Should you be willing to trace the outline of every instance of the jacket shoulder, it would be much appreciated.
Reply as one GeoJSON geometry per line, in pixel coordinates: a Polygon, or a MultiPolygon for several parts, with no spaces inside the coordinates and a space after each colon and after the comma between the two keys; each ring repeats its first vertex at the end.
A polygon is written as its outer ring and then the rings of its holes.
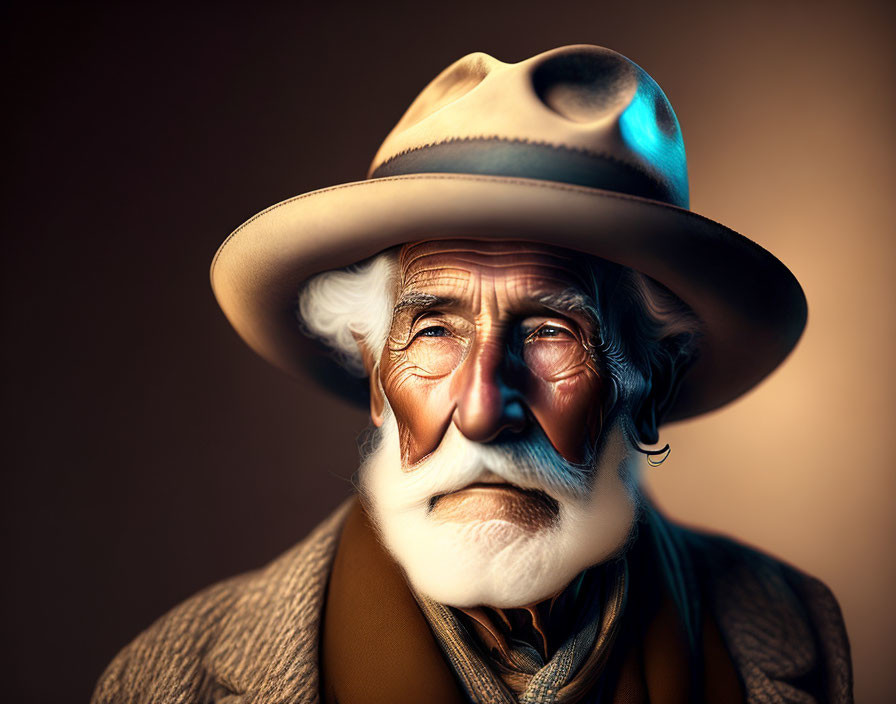
{"type": "Polygon", "coordinates": [[[212,686],[205,670],[202,655],[216,640],[222,621],[239,597],[242,580],[251,579],[251,574],[212,586],[197,594],[168,612],[140,634],[113,659],[99,679],[91,701],[95,704],[108,704],[128,702],[189,702],[210,698],[211,692],[203,691],[212,686]]]}
{"type": "Polygon", "coordinates": [[[852,702],[852,673],[849,643],[841,610],[831,590],[820,580],[789,564],[766,553],[725,536],[676,526],[683,544],[687,546],[701,589],[749,692],[773,697],[769,701],[813,701],[852,702]]]}
{"type": "Polygon", "coordinates": [[[308,683],[296,695],[296,701],[313,701],[302,692],[313,684],[316,699],[318,633],[326,584],[339,533],[350,505],[347,501],[312,531],[307,538],[262,569],[226,580],[203,590],[165,614],[131,642],[110,663],[96,685],[91,704],[147,703],[182,704],[199,701],[215,701],[231,695],[238,695],[276,680],[308,683]]]}

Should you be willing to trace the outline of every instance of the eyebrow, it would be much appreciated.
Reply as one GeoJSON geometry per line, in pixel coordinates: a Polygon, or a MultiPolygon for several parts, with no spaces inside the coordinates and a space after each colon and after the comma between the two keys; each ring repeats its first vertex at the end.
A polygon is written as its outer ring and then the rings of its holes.
{"type": "Polygon", "coordinates": [[[402,294],[396,303],[393,309],[393,316],[407,309],[426,310],[431,308],[456,304],[456,299],[452,298],[437,296],[432,294],[414,291],[409,291],[402,294]]]}
{"type": "MultiPolygon", "coordinates": [[[[597,305],[593,298],[574,289],[568,289],[558,293],[541,293],[533,295],[533,300],[546,308],[562,313],[578,313],[584,316],[594,325],[596,329],[600,329],[600,318],[597,305]]],[[[393,316],[407,309],[426,310],[438,307],[447,307],[458,304],[456,299],[417,291],[407,291],[400,296],[393,309],[393,316]]]]}
{"type": "Polygon", "coordinates": [[[536,294],[532,299],[547,308],[560,312],[578,313],[583,315],[594,325],[596,329],[600,329],[600,321],[599,310],[596,302],[592,297],[574,289],[568,289],[558,293],[546,293],[536,294]]]}

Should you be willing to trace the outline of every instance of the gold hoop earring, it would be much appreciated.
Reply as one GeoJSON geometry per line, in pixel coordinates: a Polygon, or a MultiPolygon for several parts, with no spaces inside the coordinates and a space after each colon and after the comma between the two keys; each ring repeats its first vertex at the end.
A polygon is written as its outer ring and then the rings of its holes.
{"type": "Polygon", "coordinates": [[[667,443],[664,447],[658,450],[648,450],[636,445],[635,449],[643,454],[647,455],[647,462],[650,467],[658,467],[667,459],[671,452],[670,445],[667,443]],[[659,460],[654,458],[658,456],[662,456],[659,460]]]}

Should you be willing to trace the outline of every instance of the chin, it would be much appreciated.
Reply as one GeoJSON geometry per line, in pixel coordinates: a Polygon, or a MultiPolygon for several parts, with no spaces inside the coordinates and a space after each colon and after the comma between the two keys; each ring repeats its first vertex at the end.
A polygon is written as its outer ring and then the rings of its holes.
{"type": "Polygon", "coordinates": [[[639,461],[618,425],[608,430],[598,451],[593,478],[587,495],[579,498],[554,498],[556,512],[551,521],[536,524],[516,519],[512,512],[496,511],[494,517],[481,507],[458,520],[456,511],[447,516],[432,506],[445,484],[464,485],[465,477],[449,478],[444,474],[457,471],[470,477],[491,468],[484,467],[455,470],[458,465],[449,442],[442,445],[430,458],[410,472],[402,470],[397,428],[393,415],[387,411],[376,448],[366,457],[360,472],[361,495],[386,548],[403,569],[411,586],[417,593],[454,608],[486,605],[498,608],[521,607],[558,594],[583,569],[610,560],[622,553],[631,535],[639,504],[637,477],[639,461]]]}

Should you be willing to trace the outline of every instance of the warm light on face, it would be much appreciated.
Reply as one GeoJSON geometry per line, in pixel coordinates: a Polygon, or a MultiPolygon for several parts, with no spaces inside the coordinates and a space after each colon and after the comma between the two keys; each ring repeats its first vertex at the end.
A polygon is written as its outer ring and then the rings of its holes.
{"type": "Polygon", "coordinates": [[[560,455],[570,462],[581,462],[589,457],[599,434],[608,385],[592,350],[599,331],[587,284],[587,273],[570,252],[550,246],[516,242],[434,241],[404,246],[399,257],[399,285],[391,328],[380,366],[381,385],[398,422],[403,464],[410,468],[436,450],[452,422],[463,435],[476,442],[489,442],[504,433],[524,433],[535,423],[560,455]]]}
{"type": "Polygon", "coordinates": [[[386,545],[405,570],[415,589],[443,603],[458,606],[482,604],[505,607],[529,604],[558,592],[581,570],[615,555],[628,539],[637,509],[637,463],[619,413],[605,425],[613,386],[596,350],[601,338],[590,259],[562,249],[522,242],[432,241],[406,245],[398,257],[398,280],[391,328],[371,384],[373,417],[380,427],[376,449],[368,456],[360,474],[362,491],[386,545]]]}

